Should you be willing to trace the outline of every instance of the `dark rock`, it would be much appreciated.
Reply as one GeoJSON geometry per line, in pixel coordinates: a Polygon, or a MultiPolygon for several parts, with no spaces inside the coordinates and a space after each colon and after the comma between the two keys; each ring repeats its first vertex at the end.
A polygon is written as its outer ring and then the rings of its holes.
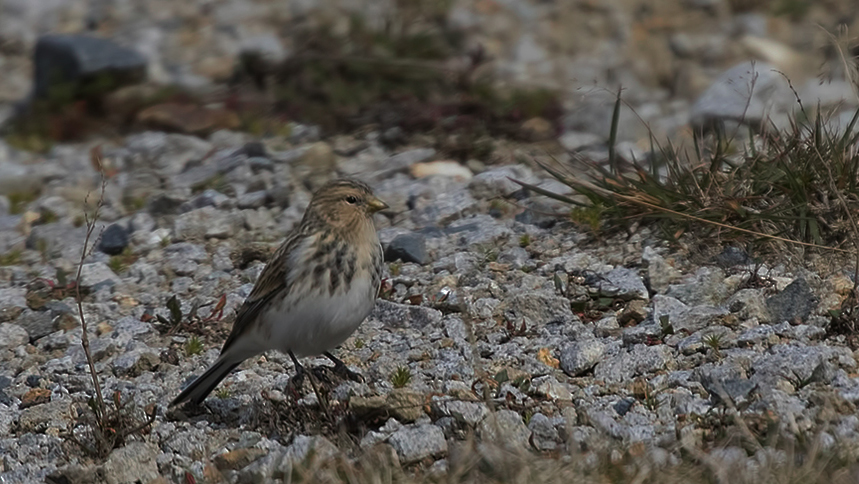
{"type": "Polygon", "coordinates": [[[0,390],[4,389],[10,386],[12,382],[12,380],[8,377],[4,375],[0,375],[0,390]]]}
{"type": "Polygon", "coordinates": [[[31,341],[33,341],[50,334],[58,329],[55,321],[50,312],[34,311],[27,309],[21,315],[15,323],[25,329],[31,341]]]}
{"type": "Polygon", "coordinates": [[[414,233],[398,235],[387,247],[385,251],[385,260],[390,262],[400,259],[404,262],[412,262],[423,265],[431,262],[426,247],[426,240],[423,235],[414,233]]]}
{"type": "Polygon", "coordinates": [[[632,407],[636,400],[632,398],[625,398],[617,402],[614,406],[615,410],[619,416],[624,416],[632,407]]]}
{"type": "Polygon", "coordinates": [[[748,379],[736,378],[722,381],[717,381],[706,379],[701,382],[711,396],[712,400],[716,403],[722,402],[742,408],[747,407],[751,400],[752,394],[758,387],[757,383],[748,379]]]}
{"type": "Polygon", "coordinates": [[[819,302],[818,298],[813,294],[807,282],[804,278],[798,278],[789,285],[780,293],[767,299],[766,304],[770,312],[773,322],[781,322],[786,321],[794,323],[805,321],[819,302]]]}
{"type": "Polygon", "coordinates": [[[713,258],[713,262],[717,265],[723,268],[727,268],[739,265],[744,265],[752,262],[752,260],[748,253],[742,248],[731,246],[729,246],[724,248],[722,252],[713,258]]]}
{"type": "Polygon", "coordinates": [[[112,224],[103,232],[99,242],[98,249],[102,252],[109,255],[117,255],[122,253],[129,243],[129,234],[126,228],[119,224],[112,224]]]}
{"type": "Polygon", "coordinates": [[[255,141],[245,143],[235,154],[243,154],[249,158],[259,157],[263,158],[267,158],[268,156],[265,145],[262,142],[255,141]]]}
{"type": "Polygon", "coordinates": [[[62,89],[65,94],[70,87],[72,96],[97,94],[115,89],[121,86],[135,83],[145,79],[147,60],[138,52],[118,45],[109,40],[81,35],[45,35],[38,40],[34,55],[35,72],[34,77],[34,93],[36,98],[45,98],[52,94],[54,90],[62,89]],[[92,89],[98,89],[101,91],[93,94],[92,89]]]}
{"type": "Polygon", "coordinates": [[[26,380],[26,382],[27,386],[31,388],[35,388],[39,387],[42,380],[42,378],[38,375],[29,375],[26,380]]]}

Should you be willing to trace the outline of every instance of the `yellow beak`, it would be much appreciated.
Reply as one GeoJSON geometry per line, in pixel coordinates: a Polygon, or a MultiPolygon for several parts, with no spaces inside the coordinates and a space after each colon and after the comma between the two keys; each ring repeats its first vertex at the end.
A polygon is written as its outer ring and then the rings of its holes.
{"type": "Polygon", "coordinates": [[[387,204],[381,200],[373,196],[367,203],[369,213],[375,213],[382,210],[389,208],[387,204]]]}

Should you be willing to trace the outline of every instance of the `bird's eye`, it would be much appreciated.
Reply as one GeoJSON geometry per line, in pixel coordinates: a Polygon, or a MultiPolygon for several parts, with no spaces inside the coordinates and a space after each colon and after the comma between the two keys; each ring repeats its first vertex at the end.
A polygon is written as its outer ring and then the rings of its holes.
{"type": "Polygon", "coordinates": [[[350,195],[345,198],[346,202],[353,205],[358,203],[358,199],[356,196],[350,195]]]}

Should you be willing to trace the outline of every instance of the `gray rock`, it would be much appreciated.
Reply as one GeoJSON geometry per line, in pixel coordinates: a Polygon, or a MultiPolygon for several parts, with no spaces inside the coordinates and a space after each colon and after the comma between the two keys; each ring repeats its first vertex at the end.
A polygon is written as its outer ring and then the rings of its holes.
{"type": "Polygon", "coordinates": [[[316,436],[298,435],[279,457],[276,458],[273,472],[271,477],[277,479],[288,479],[292,474],[292,470],[296,465],[309,464],[311,459],[315,462],[323,462],[333,458],[340,453],[336,446],[329,440],[322,436],[316,436]]]}
{"type": "Polygon", "coordinates": [[[236,204],[239,208],[243,209],[258,208],[266,205],[269,198],[267,191],[264,190],[254,191],[255,192],[246,193],[238,197],[236,204]]]}
{"type": "Polygon", "coordinates": [[[22,287],[12,287],[0,289],[0,322],[11,321],[15,319],[27,308],[26,297],[26,289],[22,287]]]}
{"type": "Polygon", "coordinates": [[[425,416],[424,409],[426,396],[422,393],[406,388],[395,388],[386,396],[384,409],[392,416],[401,422],[413,422],[425,416]]]}
{"type": "Polygon", "coordinates": [[[48,429],[65,429],[67,425],[68,414],[69,410],[69,402],[62,400],[56,400],[24,409],[20,414],[18,425],[18,431],[22,434],[30,432],[37,433],[43,433],[48,429]]]}
{"type": "Polygon", "coordinates": [[[81,35],[46,35],[39,38],[34,51],[34,93],[36,97],[48,97],[54,92],[62,89],[65,93],[71,88],[74,95],[82,94],[93,86],[97,86],[103,89],[114,89],[123,85],[138,82],[145,78],[147,60],[137,51],[120,46],[109,40],[81,35]]]}
{"type": "Polygon", "coordinates": [[[616,355],[608,356],[598,363],[594,370],[594,377],[609,383],[621,383],[631,381],[634,377],[657,371],[674,369],[677,365],[670,348],[665,345],[658,345],[650,346],[638,344],[627,350],[622,350],[616,355]]]}
{"type": "Polygon", "coordinates": [[[749,264],[752,260],[748,253],[742,248],[731,246],[729,246],[724,248],[720,254],[713,258],[713,262],[717,265],[723,268],[728,268],[739,265],[749,264]]]}
{"type": "Polygon", "coordinates": [[[125,226],[114,223],[107,227],[101,235],[99,242],[98,249],[108,255],[118,255],[129,245],[129,233],[125,226]]]}
{"type": "Polygon", "coordinates": [[[649,246],[644,249],[642,256],[642,260],[646,263],[648,277],[650,286],[653,291],[660,294],[665,293],[671,283],[675,282],[681,276],[680,272],[676,269],[651,247],[649,246]]]}
{"type": "Polygon", "coordinates": [[[13,349],[25,345],[29,342],[29,335],[26,329],[17,324],[7,323],[0,323],[0,350],[5,349],[13,349]]]}
{"type": "Polygon", "coordinates": [[[564,348],[560,354],[560,365],[563,370],[571,376],[578,376],[594,368],[603,356],[605,349],[605,345],[599,340],[593,339],[573,343],[564,348]]]}
{"type": "Polygon", "coordinates": [[[138,232],[151,232],[157,228],[157,225],[154,219],[149,213],[141,211],[132,215],[129,221],[129,231],[133,233],[138,232]]]}
{"type": "Polygon", "coordinates": [[[524,423],[520,414],[512,410],[502,409],[490,414],[482,421],[478,427],[478,435],[482,441],[507,447],[518,448],[527,448],[531,432],[524,423]]]}
{"type": "Polygon", "coordinates": [[[160,363],[160,357],[156,351],[147,347],[143,347],[127,351],[119,355],[113,359],[113,370],[115,375],[135,377],[143,373],[154,370],[160,363]]]}
{"type": "Polygon", "coordinates": [[[782,292],[767,299],[766,304],[772,317],[772,322],[804,322],[819,303],[819,299],[813,294],[808,284],[804,278],[800,277],[787,286],[782,292]]]}
{"type": "Polygon", "coordinates": [[[719,268],[701,267],[696,273],[693,281],[682,284],[674,284],[669,286],[666,295],[677,299],[690,306],[703,305],[718,305],[723,303],[729,296],[731,292],[730,288],[725,284],[725,273],[719,268]]]}
{"type": "Polygon", "coordinates": [[[519,269],[526,265],[530,259],[530,256],[527,250],[521,247],[511,247],[500,253],[497,262],[504,264],[508,264],[515,269],[519,269]]]}
{"type": "Polygon", "coordinates": [[[536,394],[543,397],[556,401],[566,402],[572,400],[572,394],[568,388],[557,380],[554,376],[547,375],[532,379],[531,387],[536,394]]]}
{"type": "Polygon", "coordinates": [[[601,295],[609,297],[615,297],[627,300],[632,299],[636,299],[649,300],[649,295],[647,289],[641,278],[636,271],[622,267],[618,267],[607,273],[602,275],[598,280],[590,280],[586,282],[589,286],[594,287],[601,295]]]}
{"type": "Polygon", "coordinates": [[[406,262],[412,262],[423,265],[428,264],[430,261],[426,246],[426,238],[422,234],[414,233],[410,233],[397,236],[389,243],[385,250],[385,260],[389,262],[399,260],[406,262]]]}
{"type": "Polygon", "coordinates": [[[770,337],[775,335],[775,329],[770,325],[761,325],[749,329],[741,333],[737,338],[737,345],[741,347],[750,346],[767,341],[770,337]]]}
{"type": "Polygon", "coordinates": [[[437,417],[451,417],[456,421],[474,427],[484,419],[489,412],[485,404],[478,402],[473,402],[457,400],[447,400],[448,397],[441,397],[445,400],[437,400],[432,402],[432,406],[433,414],[437,417]]]}
{"type": "Polygon", "coordinates": [[[121,279],[114,273],[106,263],[102,262],[95,262],[82,265],[81,272],[80,283],[82,287],[90,288],[93,292],[97,291],[102,287],[109,287],[121,283],[121,279]]]}
{"type": "Polygon", "coordinates": [[[792,109],[795,102],[794,95],[787,81],[777,68],[767,63],[749,61],[737,65],[729,69],[719,76],[709,88],[696,100],[691,109],[690,116],[691,123],[698,127],[724,126],[725,122],[735,122],[758,127],[763,122],[773,121],[778,126],[782,125],[784,115],[792,109]]]}
{"type": "Polygon", "coordinates": [[[421,461],[425,458],[447,454],[448,446],[442,429],[434,425],[425,424],[421,425],[403,427],[393,433],[388,441],[395,450],[403,464],[409,464],[421,461]]]}
{"type": "Polygon", "coordinates": [[[58,318],[53,315],[51,311],[34,311],[27,309],[17,318],[16,323],[19,327],[23,328],[32,340],[36,340],[52,333],[58,329],[57,326],[58,318]]]}
{"type": "Polygon", "coordinates": [[[154,444],[147,442],[130,442],[124,446],[113,450],[102,467],[105,483],[110,484],[134,484],[142,482],[150,482],[160,477],[156,460],[161,450],[154,444]]]}
{"type": "Polygon", "coordinates": [[[490,199],[500,197],[506,197],[517,191],[521,190],[522,186],[511,180],[518,180],[527,183],[535,183],[534,175],[528,167],[523,165],[516,164],[498,167],[483,172],[473,177],[468,186],[473,196],[479,199],[490,199]]]}
{"type": "Polygon", "coordinates": [[[541,413],[534,413],[529,421],[528,428],[532,434],[530,440],[536,449],[542,451],[553,450],[558,446],[559,436],[558,431],[547,416],[541,413]]]}
{"type": "Polygon", "coordinates": [[[710,326],[718,321],[729,312],[725,308],[703,305],[690,307],[677,299],[667,296],[657,295],[652,300],[653,312],[652,310],[653,320],[662,323],[663,319],[667,317],[667,322],[675,331],[684,330],[691,332],[695,332],[710,326]]]}
{"type": "Polygon", "coordinates": [[[231,198],[213,189],[207,189],[189,200],[181,204],[178,211],[181,213],[189,212],[193,210],[205,207],[227,208],[231,202],[231,198]]]}
{"type": "Polygon", "coordinates": [[[443,316],[440,311],[430,308],[420,306],[406,305],[383,300],[377,300],[375,308],[369,317],[379,321],[388,327],[395,328],[412,328],[419,329],[429,326],[438,326],[441,322],[443,316]]]}
{"type": "Polygon", "coordinates": [[[741,410],[747,408],[752,399],[752,394],[758,387],[757,383],[748,379],[733,378],[720,381],[708,380],[701,381],[703,385],[710,395],[712,400],[716,403],[724,403],[732,405],[741,410]]]}
{"type": "Polygon", "coordinates": [[[524,318],[527,326],[553,324],[562,324],[577,320],[570,307],[570,301],[566,298],[545,292],[529,291],[523,291],[515,294],[506,301],[505,313],[509,320],[518,323],[524,318]]]}

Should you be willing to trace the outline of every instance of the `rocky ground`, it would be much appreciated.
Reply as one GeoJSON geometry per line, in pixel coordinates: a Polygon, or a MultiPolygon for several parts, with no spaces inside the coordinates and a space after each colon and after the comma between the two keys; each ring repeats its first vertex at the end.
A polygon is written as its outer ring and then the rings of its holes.
{"type": "MultiPolygon", "coordinates": [[[[741,250],[689,235],[669,245],[653,227],[633,223],[620,233],[597,234],[568,220],[569,208],[520,187],[511,178],[563,194],[570,191],[532,163],[548,151],[561,160],[605,161],[615,90],[625,88],[617,138],[621,158],[648,161],[648,128],[676,140],[713,121],[784,124],[796,110],[795,95],[807,106],[830,107],[835,127],[858,106],[851,78],[849,32],[836,29],[857,25],[851,2],[634,1],[602,2],[463,1],[417,3],[465,38],[463,55],[449,59],[452,68],[479,44],[498,84],[554,87],[564,110],[556,119],[522,118],[513,136],[493,138],[488,155],[453,156],[429,136],[379,122],[345,134],[291,121],[282,130],[253,135],[213,123],[199,130],[174,121],[173,131],[133,130],[40,146],[43,154],[22,150],[21,137],[0,139],[0,482],[319,482],[318,469],[333,464],[338,480],[385,482],[430,477],[449,482],[569,482],[570,475],[600,482],[657,482],[690,462],[701,464],[706,482],[757,482],[770,471],[822,460],[847,467],[859,460],[859,396],[855,328],[833,324],[833,315],[853,288],[851,262],[780,257],[756,261],[741,250]],[[365,179],[391,207],[376,218],[387,257],[385,281],[376,310],[337,353],[365,382],[342,381],[325,369],[328,360],[308,358],[322,389],[286,387],[294,369],[288,357],[274,352],[244,363],[198,409],[168,410],[166,406],[186,382],[215,359],[238,308],[285,232],[299,220],[314,188],[338,174],[365,179]],[[75,280],[89,225],[98,206],[92,243],[78,280],[91,348],[118,446],[99,452],[92,416],[93,385],[82,346],[75,280]],[[351,478],[356,470],[379,473],[379,480],[351,478]]],[[[300,49],[294,32],[322,23],[348,39],[352,12],[405,22],[409,3],[268,1],[124,2],[0,0],[0,128],[41,84],[30,68],[38,35],[50,32],[90,32],[137,50],[151,84],[179,86],[209,95],[223,89],[241,57],[250,53],[281,63],[300,49]]],[[[160,120],[187,119],[162,108],[160,120]]],[[[210,112],[230,107],[221,101],[204,106],[210,112]]],[[[68,55],[61,40],[55,59],[68,55]]]]}
{"type": "MultiPolygon", "coordinates": [[[[459,165],[451,175],[433,150],[421,147],[390,154],[373,139],[294,140],[294,147],[281,151],[239,133],[217,132],[209,140],[147,131],[101,149],[103,164],[115,173],[105,184],[96,249],[85,260],[81,277],[92,352],[108,400],[121,402],[128,417],[142,420],[145,407],[156,405],[152,426],[131,436],[102,463],[69,439],[87,441],[86,402],[92,393],[75,302],[66,285],[73,277],[85,236],[81,202],[86,187],[99,193],[89,145],[65,146],[38,164],[17,164],[27,155],[6,150],[15,185],[45,187],[34,200],[1,197],[0,337],[0,442],[3,482],[41,482],[49,475],[73,482],[97,468],[106,482],[181,482],[187,472],[208,482],[256,482],[284,478],[312,452],[319,458],[388,448],[399,464],[441,476],[454,464],[467,436],[548,455],[568,452],[589,454],[641,444],[661,466],[679,462],[683,447],[708,451],[739,410],[755,433],[778,428],[788,435],[812,435],[821,448],[849,458],[859,450],[857,361],[845,337],[833,334],[827,310],[837,308],[853,284],[839,271],[829,276],[751,263],[741,251],[729,250],[705,263],[690,264],[687,250],[659,242],[645,227],[609,239],[595,238],[563,220],[543,214],[563,208],[519,188],[509,177],[560,190],[564,187],[524,165],[491,166],[476,174],[459,165]],[[198,410],[182,413],[165,408],[181,386],[215,359],[236,308],[251,289],[266,256],[304,211],[310,188],[332,175],[332,171],[366,179],[392,207],[377,220],[387,256],[386,283],[374,313],[337,352],[366,382],[343,382],[322,371],[331,415],[323,413],[309,384],[295,393],[285,390],[293,368],[286,356],[273,352],[243,364],[198,410]],[[152,182],[164,188],[140,206],[134,197],[152,182]],[[171,297],[178,301],[178,314],[171,313],[171,297]]],[[[711,454],[722,466],[754,469],[767,459],[787,459],[783,450],[720,444],[711,454]]],[[[325,359],[309,359],[308,365],[324,367],[325,359]]]]}

